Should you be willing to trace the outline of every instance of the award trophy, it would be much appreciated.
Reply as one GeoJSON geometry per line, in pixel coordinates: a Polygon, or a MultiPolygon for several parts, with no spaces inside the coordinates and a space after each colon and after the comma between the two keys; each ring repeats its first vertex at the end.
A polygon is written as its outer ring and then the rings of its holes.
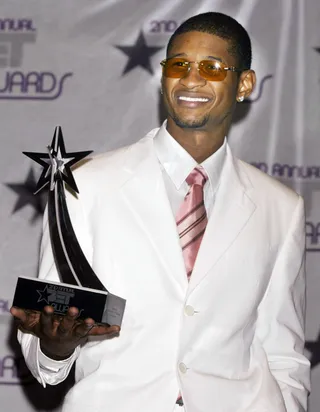
{"type": "Polygon", "coordinates": [[[68,210],[65,192],[65,182],[74,192],[79,193],[78,189],[71,170],[72,166],[87,156],[93,151],[66,153],[61,127],[57,126],[55,130],[51,146],[48,146],[48,153],[22,152],[27,156],[41,165],[43,170],[37,185],[35,194],[49,185],[48,201],[48,222],[52,249],[56,268],[62,283],[24,277],[18,277],[14,298],[13,305],[27,310],[40,311],[47,305],[53,306],[55,314],[64,315],[71,306],[77,307],[79,311],[79,318],[84,319],[90,317],[97,323],[121,326],[126,301],[123,299],[108,292],[95,273],[88,262],[79,244],[74,231],[68,210]]]}

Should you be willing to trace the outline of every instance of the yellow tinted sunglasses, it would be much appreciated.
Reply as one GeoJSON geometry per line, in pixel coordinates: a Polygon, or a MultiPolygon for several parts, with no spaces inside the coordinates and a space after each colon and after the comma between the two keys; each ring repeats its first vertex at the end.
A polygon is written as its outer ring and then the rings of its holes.
{"type": "Polygon", "coordinates": [[[212,81],[223,81],[226,77],[228,71],[237,72],[241,72],[245,69],[239,69],[235,67],[231,66],[229,67],[223,63],[219,61],[211,59],[212,60],[202,60],[198,62],[194,61],[186,61],[184,58],[174,57],[172,58],[166,59],[160,62],[162,68],[163,76],[171,78],[182,78],[187,75],[191,68],[191,64],[194,63],[198,65],[198,71],[201,77],[207,80],[212,81]]]}

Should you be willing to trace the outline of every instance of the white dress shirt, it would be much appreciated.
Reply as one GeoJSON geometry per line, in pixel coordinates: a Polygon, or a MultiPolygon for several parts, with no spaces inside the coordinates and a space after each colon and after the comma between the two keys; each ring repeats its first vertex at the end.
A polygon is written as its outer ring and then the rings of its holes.
{"type": "MultiPolygon", "coordinates": [[[[175,217],[189,189],[189,185],[186,183],[186,179],[191,172],[198,164],[182,146],[170,135],[166,129],[166,123],[165,121],[154,140],[155,149],[162,170],[164,183],[168,197],[174,215],[175,217]]],[[[214,153],[201,164],[208,176],[208,180],[204,186],[204,202],[208,217],[210,216],[214,201],[214,197],[219,185],[222,171],[226,156],[226,138],[223,145],[214,153]]]]}

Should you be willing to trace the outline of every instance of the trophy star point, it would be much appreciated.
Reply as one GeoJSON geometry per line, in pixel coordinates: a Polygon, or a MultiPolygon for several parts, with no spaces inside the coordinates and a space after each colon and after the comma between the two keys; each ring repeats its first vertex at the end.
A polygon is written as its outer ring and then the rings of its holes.
{"type": "Polygon", "coordinates": [[[93,151],[86,151],[66,153],[61,126],[56,126],[51,144],[52,145],[47,146],[48,150],[48,153],[26,152],[22,152],[27,156],[42,166],[43,170],[36,187],[36,194],[49,184],[50,191],[54,189],[56,180],[61,178],[73,190],[77,193],[79,192],[71,171],[71,166],[77,163],[93,151]]]}

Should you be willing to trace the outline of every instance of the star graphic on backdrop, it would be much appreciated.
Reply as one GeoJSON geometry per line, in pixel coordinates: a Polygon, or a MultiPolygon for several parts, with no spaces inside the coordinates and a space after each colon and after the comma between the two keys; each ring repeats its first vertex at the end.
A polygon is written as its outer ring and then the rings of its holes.
{"type": "Polygon", "coordinates": [[[34,209],[34,214],[31,220],[33,223],[40,217],[41,217],[44,211],[45,200],[43,196],[33,196],[36,189],[36,181],[33,169],[30,168],[27,176],[25,181],[20,183],[6,183],[5,185],[13,191],[18,195],[18,197],[14,206],[12,213],[12,215],[27,205],[31,205],[34,209]]]}
{"type": "Polygon", "coordinates": [[[132,70],[136,67],[140,66],[147,71],[153,76],[153,70],[151,64],[150,58],[156,53],[164,47],[148,46],[146,43],[144,35],[141,30],[140,33],[135,44],[132,46],[126,46],[116,45],[115,47],[117,48],[127,55],[129,58],[122,74],[124,75],[132,70]]]}
{"type": "Polygon", "coordinates": [[[39,297],[37,303],[38,303],[44,300],[47,304],[47,305],[51,304],[49,302],[49,295],[50,297],[51,293],[49,293],[47,289],[47,284],[44,289],[45,290],[39,291],[41,290],[37,290],[37,291],[39,295],[39,297]]]}
{"type": "Polygon", "coordinates": [[[305,347],[311,354],[310,360],[312,369],[319,365],[320,363],[320,333],[319,333],[316,341],[306,341],[305,347]]]}
{"type": "Polygon", "coordinates": [[[320,47],[317,47],[313,49],[319,53],[320,53],[320,47]]]}
{"type": "Polygon", "coordinates": [[[57,126],[55,130],[51,145],[48,148],[48,153],[26,152],[22,152],[27,156],[42,166],[43,170],[36,187],[36,193],[49,184],[50,184],[50,190],[53,190],[56,179],[60,178],[69,185],[69,187],[77,193],[79,192],[72,173],[71,168],[72,166],[92,152],[93,151],[72,152],[68,153],[66,152],[61,127],[57,126]]]}

